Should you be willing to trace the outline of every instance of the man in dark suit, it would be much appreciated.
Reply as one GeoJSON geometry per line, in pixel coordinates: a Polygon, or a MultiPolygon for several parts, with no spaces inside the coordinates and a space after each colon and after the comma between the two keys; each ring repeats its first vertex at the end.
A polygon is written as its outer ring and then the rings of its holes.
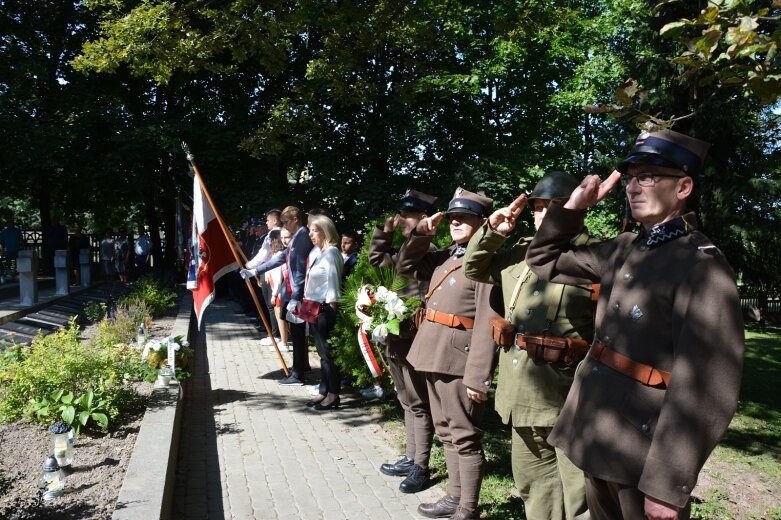
{"type": "Polygon", "coordinates": [[[288,206],[282,212],[280,218],[281,224],[292,236],[287,248],[280,254],[274,255],[272,259],[255,268],[241,269],[241,276],[245,278],[255,276],[280,265],[286,264],[287,269],[281,295],[283,313],[286,320],[290,322],[290,336],[293,347],[293,365],[288,376],[281,379],[279,383],[283,385],[303,386],[304,373],[311,370],[306,339],[306,323],[296,316],[302,301],[308,263],[308,256],[313,247],[309,234],[304,224],[304,216],[300,209],[294,206],[288,206]]]}

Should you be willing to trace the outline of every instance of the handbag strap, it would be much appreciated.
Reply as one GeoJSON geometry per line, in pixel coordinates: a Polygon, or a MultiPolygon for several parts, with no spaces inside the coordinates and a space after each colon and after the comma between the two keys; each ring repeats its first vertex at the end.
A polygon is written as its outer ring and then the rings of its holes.
{"type": "Polygon", "coordinates": [[[458,263],[446,271],[438,280],[435,284],[430,286],[429,291],[425,295],[423,299],[423,304],[427,303],[427,301],[431,296],[436,289],[442,284],[449,275],[463,266],[463,260],[459,260],[458,263]]]}

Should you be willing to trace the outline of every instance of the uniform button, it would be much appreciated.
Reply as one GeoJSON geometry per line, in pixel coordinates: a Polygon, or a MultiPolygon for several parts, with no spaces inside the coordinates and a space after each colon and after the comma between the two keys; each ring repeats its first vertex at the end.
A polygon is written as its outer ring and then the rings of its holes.
{"type": "Polygon", "coordinates": [[[539,296],[540,293],[539,290],[536,290],[532,292],[533,296],[539,296]]]}
{"type": "Polygon", "coordinates": [[[491,381],[484,381],[484,385],[487,387],[490,387],[491,381]]]}
{"type": "Polygon", "coordinates": [[[520,332],[524,331],[525,330],[525,326],[522,324],[518,324],[517,326],[517,330],[520,332]]]}
{"type": "Polygon", "coordinates": [[[527,316],[531,316],[533,314],[533,310],[531,309],[526,309],[525,313],[527,316]]]}
{"type": "Polygon", "coordinates": [[[437,304],[437,302],[433,302],[432,305],[432,306],[436,306],[437,304]]]}
{"type": "Polygon", "coordinates": [[[610,342],[610,337],[606,335],[606,336],[603,337],[603,341],[605,344],[609,344],[610,342]]]}
{"type": "Polygon", "coordinates": [[[623,276],[624,279],[627,280],[631,279],[632,277],[633,276],[629,273],[625,273],[623,276]]]}
{"type": "Polygon", "coordinates": [[[690,491],[688,487],[689,486],[684,485],[680,488],[683,493],[689,493],[690,491]]]}
{"type": "Polygon", "coordinates": [[[647,433],[649,430],[649,425],[646,423],[645,423],[641,425],[641,431],[645,433],[647,433]]]}
{"type": "Polygon", "coordinates": [[[436,290],[440,290],[443,288],[440,286],[436,288],[438,289],[436,290]]]}
{"type": "MultiPolygon", "coordinates": [[[[518,359],[513,359],[512,361],[512,365],[515,366],[518,364],[518,359]]],[[[520,350],[520,348],[517,349],[520,350]]]]}
{"type": "Polygon", "coordinates": [[[598,373],[599,369],[597,366],[593,366],[591,370],[593,374],[594,373],[598,373]]]}
{"type": "Polygon", "coordinates": [[[613,305],[613,309],[617,311],[618,311],[620,307],[621,306],[617,303],[613,305]]]}
{"type": "Polygon", "coordinates": [[[470,348],[469,350],[469,346],[465,346],[467,347],[464,347],[464,352],[469,352],[470,348]]]}
{"type": "Polygon", "coordinates": [[[639,247],[640,251],[645,251],[649,248],[646,245],[642,245],[639,247]]]}

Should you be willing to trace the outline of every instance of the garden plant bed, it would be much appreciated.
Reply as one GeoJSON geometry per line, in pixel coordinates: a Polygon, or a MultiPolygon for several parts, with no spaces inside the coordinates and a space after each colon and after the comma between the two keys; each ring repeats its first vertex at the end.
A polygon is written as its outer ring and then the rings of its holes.
{"type": "MultiPolygon", "coordinates": [[[[73,473],[68,479],[65,494],[54,500],[36,504],[38,484],[46,455],[52,451],[52,439],[45,426],[22,421],[11,424],[0,424],[0,441],[3,455],[0,459],[0,475],[12,481],[8,490],[0,499],[0,518],[108,519],[112,516],[145,410],[142,406],[122,420],[109,425],[109,432],[82,431],[74,445],[73,473]]],[[[176,316],[172,315],[154,319],[150,333],[151,337],[165,337],[172,331],[176,316]]],[[[136,390],[146,401],[153,387],[153,383],[136,383],[136,390]]],[[[81,337],[85,339],[90,337],[96,325],[89,325],[82,330],[81,337]]]]}

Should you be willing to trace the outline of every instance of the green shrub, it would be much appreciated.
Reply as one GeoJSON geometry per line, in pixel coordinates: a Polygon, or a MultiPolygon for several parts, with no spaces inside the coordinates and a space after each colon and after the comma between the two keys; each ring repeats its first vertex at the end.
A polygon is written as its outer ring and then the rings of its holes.
{"type": "Polygon", "coordinates": [[[131,306],[136,305],[141,305],[145,306],[149,314],[153,317],[158,317],[163,315],[176,305],[177,295],[175,291],[162,287],[159,281],[151,277],[144,277],[131,284],[131,291],[129,295],[119,300],[119,305],[131,306]]]}
{"type": "Polygon", "coordinates": [[[84,312],[85,316],[89,322],[96,322],[102,319],[106,316],[107,310],[107,305],[102,302],[91,302],[85,307],[84,312]]]}
{"type": "Polygon", "coordinates": [[[138,328],[141,322],[149,313],[148,309],[144,303],[138,300],[121,300],[117,305],[113,314],[113,321],[106,318],[99,323],[96,335],[91,342],[103,348],[107,348],[122,344],[129,344],[135,341],[138,328]]]}
{"type": "MultiPolygon", "coordinates": [[[[25,417],[37,422],[50,423],[60,418],[67,419],[70,414],[69,409],[60,406],[71,404],[77,411],[74,415],[90,408],[90,413],[103,413],[109,419],[116,417],[124,404],[133,401],[132,391],[125,387],[124,369],[128,361],[128,355],[123,349],[98,343],[84,343],[79,340],[79,326],[72,320],[70,326],[47,336],[36,336],[28,351],[16,350],[0,363],[0,421],[9,422],[25,417]],[[62,397],[74,394],[70,404],[62,397]],[[81,398],[92,391],[92,398],[81,398]]],[[[104,422],[100,417],[99,424],[104,422]]]]}

